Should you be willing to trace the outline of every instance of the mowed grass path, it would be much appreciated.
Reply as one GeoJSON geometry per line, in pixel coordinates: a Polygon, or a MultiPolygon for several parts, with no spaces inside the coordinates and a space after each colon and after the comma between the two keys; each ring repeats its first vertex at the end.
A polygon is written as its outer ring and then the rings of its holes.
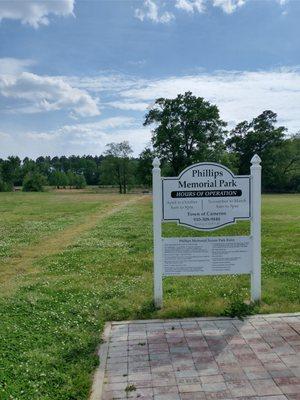
{"type": "MultiPolygon", "coordinates": [[[[46,194],[29,194],[7,194],[0,198],[1,216],[1,232],[8,230],[11,241],[7,246],[7,253],[3,255],[0,270],[5,270],[10,265],[14,267],[15,251],[27,266],[21,274],[17,267],[12,274],[5,273],[2,277],[3,286],[12,289],[2,291],[0,298],[0,399],[60,399],[87,399],[91,383],[92,374],[97,364],[96,350],[104,324],[108,320],[161,317],[165,318],[222,314],[230,301],[233,292],[245,292],[245,297],[249,296],[249,276],[186,278],[169,278],[164,280],[164,309],[155,311],[152,304],[152,213],[150,197],[80,194],[46,194]],[[39,221],[40,233],[34,230],[17,233],[19,221],[26,227],[30,221],[39,221]],[[53,241],[49,254],[44,243],[53,241]],[[64,241],[64,232],[69,232],[68,240],[64,241]],[[41,227],[45,221],[49,228],[41,227]],[[31,248],[37,252],[34,257],[31,248]]],[[[291,312],[300,310],[299,254],[300,196],[295,195],[263,196],[263,300],[260,312],[291,312]]],[[[201,233],[166,223],[163,228],[165,236],[203,235],[201,233]]],[[[249,223],[239,223],[234,226],[212,233],[216,235],[249,233],[249,223]]]]}
{"type": "Polygon", "coordinates": [[[48,256],[62,250],[78,236],[92,227],[102,218],[117,211],[117,207],[136,199],[136,196],[121,197],[114,195],[99,195],[88,193],[76,193],[70,192],[30,193],[6,193],[0,193],[0,211],[1,215],[0,232],[0,294],[11,295],[24,275],[35,271],[34,260],[39,259],[44,255],[48,256]]]}

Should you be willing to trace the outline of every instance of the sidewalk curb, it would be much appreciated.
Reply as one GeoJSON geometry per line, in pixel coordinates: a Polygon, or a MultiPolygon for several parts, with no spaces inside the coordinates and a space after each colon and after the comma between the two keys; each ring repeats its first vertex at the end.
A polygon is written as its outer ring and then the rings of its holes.
{"type": "Polygon", "coordinates": [[[98,349],[99,365],[94,374],[92,387],[90,393],[89,400],[101,400],[103,388],[105,373],[106,364],[107,360],[109,344],[109,340],[111,329],[112,324],[109,322],[107,322],[104,327],[104,330],[102,336],[102,343],[98,349]]]}
{"type": "MultiPolygon", "coordinates": [[[[237,317],[232,318],[228,317],[221,317],[216,316],[212,317],[198,317],[182,318],[160,319],[136,320],[114,321],[110,322],[113,326],[122,324],[122,325],[126,324],[130,324],[134,323],[134,324],[157,323],[181,322],[202,321],[212,321],[219,320],[230,321],[235,320],[240,321],[237,317]]],[[[264,318],[268,319],[269,318],[292,317],[300,317],[300,310],[299,312],[291,313],[264,314],[259,314],[248,316],[243,318],[243,320],[250,320],[264,318]]]]}

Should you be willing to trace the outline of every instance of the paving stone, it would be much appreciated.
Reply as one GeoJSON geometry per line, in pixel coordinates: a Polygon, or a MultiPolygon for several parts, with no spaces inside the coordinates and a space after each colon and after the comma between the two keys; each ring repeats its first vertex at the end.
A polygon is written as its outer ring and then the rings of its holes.
{"type": "Polygon", "coordinates": [[[255,396],[256,394],[254,390],[249,381],[245,380],[240,380],[242,381],[235,381],[227,382],[227,386],[231,393],[233,397],[250,396],[255,396]]]}
{"type": "Polygon", "coordinates": [[[178,385],[179,391],[180,393],[184,393],[197,392],[202,391],[202,386],[199,382],[198,384],[180,384],[178,385]]]}
{"type": "Polygon", "coordinates": [[[127,392],[127,398],[138,398],[139,400],[147,398],[153,398],[153,388],[137,388],[136,390],[128,391],[127,392]]]}
{"type": "Polygon", "coordinates": [[[282,392],[272,379],[261,379],[257,380],[252,380],[251,383],[257,395],[265,396],[268,395],[272,395],[283,394],[282,392]]]}
{"type": "Polygon", "coordinates": [[[201,379],[201,383],[204,384],[213,383],[224,382],[224,376],[220,374],[216,375],[202,376],[201,379]]]}
{"type": "Polygon", "coordinates": [[[215,319],[192,319],[180,321],[131,323],[122,324],[116,323],[112,325],[111,335],[108,341],[108,355],[105,369],[104,388],[102,400],[122,399],[157,400],[290,400],[300,400],[300,317],[288,317],[282,316],[251,317],[243,321],[215,319]]]}
{"type": "Polygon", "coordinates": [[[163,387],[154,387],[153,392],[154,390],[154,395],[171,394],[179,394],[179,391],[177,386],[165,386],[163,387]]]}
{"type": "Polygon", "coordinates": [[[198,384],[200,384],[202,383],[202,379],[200,377],[196,376],[192,377],[176,377],[177,384],[180,385],[198,384]]]}
{"type": "Polygon", "coordinates": [[[128,380],[133,381],[141,381],[150,380],[152,378],[150,373],[138,373],[140,372],[136,373],[128,374],[128,380]]]}
{"type": "Polygon", "coordinates": [[[160,387],[170,385],[170,384],[175,385],[177,384],[177,382],[175,378],[171,378],[171,379],[152,379],[153,387],[160,387]]]}
{"type": "Polygon", "coordinates": [[[123,389],[122,391],[104,391],[103,395],[102,396],[102,400],[106,400],[123,399],[121,400],[126,399],[126,393],[123,389]]]}
{"type": "Polygon", "coordinates": [[[248,379],[252,380],[259,379],[267,379],[271,377],[270,373],[263,367],[259,366],[260,367],[255,366],[249,367],[243,367],[243,369],[248,379]]]}
{"type": "MultiPolygon", "coordinates": [[[[251,399],[253,400],[286,400],[286,397],[283,395],[280,395],[276,396],[269,396],[257,397],[251,399]]],[[[243,399],[238,399],[241,400],[243,399]]]]}
{"type": "Polygon", "coordinates": [[[232,395],[230,391],[228,390],[224,390],[226,391],[222,391],[206,393],[205,392],[206,400],[232,400],[232,395]]]}
{"type": "Polygon", "coordinates": [[[300,394],[300,378],[294,377],[290,378],[286,378],[282,377],[284,378],[274,378],[274,380],[279,387],[281,391],[285,394],[289,394],[289,395],[293,394],[293,395],[300,394]]]}
{"type": "Polygon", "coordinates": [[[153,382],[150,378],[149,380],[140,380],[128,381],[127,385],[133,385],[137,388],[152,388],[153,386],[153,382]]]}
{"type": "Polygon", "coordinates": [[[203,391],[206,393],[209,392],[216,392],[221,391],[221,392],[226,390],[227,388],[226,384],[223,382],[215,382],[213,383],[206,383],[202,384],[203,391]]]}
{"type": "Polygon", "coordinates": [[[298,375],[295,374],[296,370],[293,370],[293,371],[287,368],[286,369],[278,370],[273,370],[269,371],[269,375],[270,374],[272,378],[289,377],[293,377],[298,375]]]}
{"type": "Polygon", "coordinates": [[[300,363],[300,354],[298,355],[294,355],[282,356],[280,357],[283,362],[289,367],[299,367],[300,363]]]}
{"type": "Polygon", "coordinates": [[[187,378],[198,377],[199,375],[197,370],[175,370],[175,374],[176,378],[187,378]]]}
{"type": "Polygon", "coordinates": [[[299,367],[293,368],[292,369],[293,374],[297,377],[300,378],[300,365],[299,363],[299,367]]]}
{"type": "Polygon", "coordinates": [[[181,393],[180,398],[182,400],[205,400],[206,398],[206,397],[204,393],[205,392],[201,392],[197,391],[199,392],[185,393],[181,393]]]}
{"type": "Polygon", "coordinates": [[[125,382],[120,382],[110,383],[106,385],[106,390],[109,391],[120,391],[125,390],[128,384],[126,380],[125,382]]]}
{"type": "Polygon", "coordinates": [[[128,378],[128,375],[126,374],[122,375],[118,375],[112,374],[110,375],[106,374],[105,381],[105,383],[109,384],[112,383],[127,382],[128,378]]]}
{"type": "Polygon", "coordinates": [[[172,393],[170,394],[162,394],[154,395],[153,399],[156,400],[181,400],[181,398],[179,394],[180,393],[172,393]]]}

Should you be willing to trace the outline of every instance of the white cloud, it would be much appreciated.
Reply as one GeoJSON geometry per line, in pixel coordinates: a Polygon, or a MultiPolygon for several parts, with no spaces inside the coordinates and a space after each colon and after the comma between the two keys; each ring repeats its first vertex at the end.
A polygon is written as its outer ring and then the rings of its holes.
{"type": "Polygon", "coordinates": [[[56,132],[49,133],[45,132],[29,132],[25,134],[26,137],[30,139],[37,140],[49,141],[57,139],[58,135],[56,132]]]}
{"type": "MultiPolygon", "coordinates": [[[[190,14],[194,14],[196,12],[200,13],[204,13],[206,9],[206,6],[210,4],[215,7],[220,8],[224,13],[229,14],[233,13],[239,8],[246,4],[246,0],[174,0],[166,4],[173,6],[178,10],[186,12],[190,14]]],[[[144,0],[144,4],[143,8],[139,8],[135,10],[135,16],[142,21],[147,20],[157,23],[168,23],[174,19],[175,19],[175,15],[171,11],[160,12],[159,8],[159,4],[165,4],[155,0],[144,0]]],[[[277,0],[282,4],[288,0],[277,0]]]]}
{"type": "Polygon", "coordinates": [[[7,58],[0,58],[0,75],[16,75],[27,70],[27,68],[35,64],[34,60],[28,59],[20,59],[5,57],[7,58]]]}
{"type": "Polygon", "coordinates": [[[90,96],[86,91],[73,87],[68,83],[59,77],[41,76],[27,72],[24,72],[16,76],[0,76],[0,94],[5,97],[19,100],[23,100],[27,103],[21,107],[16,106],[15,112],[32,113],[46,111],[50,111],[66,109],[78,116],[95,116],[100,114],[97,101],[90,96]]]}
{"type": "MultiPolygon", "coordinates": [[[[239,122],[245,120],[250,120],[266,109],[270,109],[277,113],[279,123],[288,127],[290,135],[300,130],[300,116],[299,112],[300,96],[300,68],[283,68],[278,70],[262,71],[219,71],[212,73],[199,72],[192,75],[176,76],[160,79],[141,79],[130,76],[117,75],[114,80],[112,74],[105,81],[104,76],[73,79],[73,86],[65,79],[55,77],[55,81],[63,81],[71,92],[76,82],[82,84],[82,88],[76,90],[85,93],[85,88],[93,85],[94,80],[99,83],[97,90],[100,94],[102,99],[102,106],[125,110],[127,116],[121,115],[114,117],[102,119],[98,118],[95,122],[65,124],[54,130],[48,129],[45,121],[45,128],[38,131],[31,131],[24,135],[19,127],[19,132],[8,131],[12,138],[0,134],[0,140],[9,142],[9,146],[0,146],[0,152],[5,150],[7,155],[13,153],[34,156],[42,154],[99,154],[105,150],[105,144],[114,141],[129,140],[133,147],[136,156],[151,139],[150,127],[142,127],[143,114],[153,103],[156,98],[161,97],[174,98],[178,94],[190,90],[194,95],[203,97],[218,106],[222,118],[229,123],[230,128],[239,122]],[[136,111],[130,114],[130,110],[136,111]]],[[[22,92],[22,101],[26,101],[27,107],[34,110],[40,98],[40,93],[44,90],[48,94],[48,85],[27,90],[20,83],[9,87],[9,91],[22,92]]],[[[75,109],[76,105],[65,100],[64,108],[75,109]]],[[[1,80],[0,87],[0,93],[3,89],[1,80]]],[[[9,76],[10,82],[15,80],[9,76]]]]}
{"type": "Polygon", "coordinates": [[[103,107],[111,107],[122,110],[145,112],[152,105],[154,100],[159,97],[175,98],[177,94],[190,90],[197,96],[201,96],[218,105],[223,118],[233,124],[245,119],[250,119],[266,109],[271,109],[277,113],[280,121],[288,126],[291,131],[296,131],[300,129],[300,116],[298,110],[300,102],[300,68],[282,68],[277,70],[263,71],[220,71],[213,73],[206,73],[202,72],[191,75],[169,77],[164,79],[147,80],[125,75],[113,75],[89,78],[84,78],[78,81],[74,77],[74,83],[86,89],[94,88],[95,92],[100,92],[102,98],[104,91],[108,96],[108,100],[102,102],[103,107]]]}
{"type": "Polygon", "coordinates": [[[120,116],[116,117],[106,118],[95,122],[87,123],[80,123],[69,125],[64,125],[56,130],[51,131],[47,132],[27,132],[25,136],[36,139],[41,139],[50,140],[59,136],[64,136],[80,138],[88,138],[86,137],[96,138],[103,133],[104,130],[106,132],[122,128],[123,129],[135,126],[135,120],[131,117],[120,116]]]}
{"type": "Polygon", "coordinates": [[[159,10],[158,4],[153,0],[144,0],[144,4],[142,8],[135,9],[135,17],[142,21],[147,20],[149,20],[156,23],[168,24],[170,22],[174,19],[174,14],[170,12],[166,11],[160,13],[159,10]]]}
{"type": "Polygon", "coordinates": [[[142,111],[145,111],[149,105],[149,103],[145,102],[140,102],[122,101],[114,101],[106,103],[106,104],[114,108],[116,108],[122,110],[142,111]]]}
{"type": "Polygon", "coordinates": [[[201,13],[205,11],[205,0],[176,0],[175,7],[178,9],[186,11],[186,12],[191,13],[197,12],[201,13]]]}
{"type": "Polygon", "coordinates": [[[178,77],[171,77],[163,79],[150,80],[141,87],[129,89],[120,93],[125,102],[150,102],[159,97],[175,98],[178,93],[183,93],[186,91],[192,91],[194,95],[201,96],[218,105],[223,119],[232,125],[243,120],[249,120],[266,109],[270,109],[277,113],[280,123],[284,124],[293,132],[299,131],[300,127],[300,117],[299,113],[300,95],[300,70],[296,68],[292,69],[280,69],[282,70],[252,72],[248,71],[239,72],[233,71],[221,71],[210,74],[201,74],[178,77]]]}
{"type": "Polygon", "coordinates": [[[10,135],[8,133],[0,131],[0,138],[5,139],[10,137],[10,135]]]}
{"type": "Polygon", "coordinates": [[[222,9],[225,13],[230,14],[237,10],[238,8],[243,6],[244,5],[245,5],[246,0],[212,0],[212,3],[214,7],[218,7],[222,9]]]}
{"type": "Polygon", "coordinates": [[[135,120],[131,117],[126,117],[121,116],[117,117],[113,117],[90,123],[82,123],[70,125],[65,125],[57,131],[63,135],[68,134],[84,136],[96,137],[100,131],[107,130],[114,130],[117,128],[127,128],[134,125],[135,120]]]}
{"type": "Polygon", "coordinates": [[[34,143],[47,143],[47,147],[51,143],[57,147],[72,149],[79,149],[79,153],[92,154],[99,154],[105,151],[105,145],[110,142],[120,142],[128,139],[132,146],[136,155],[141,152],[151,137],[151,133],[149,127],[143,128],[141,124],[137,124],[134,118],[120,116],[116,117],[108,118],[91,123],[81,123],[70,125],[65,125],[55,130],[43,132],[29,132],[25,134],[25,138],[36,141],[34,143]]]}
{"type": "Polygon", "coordinates": [[[110,73],[108,74],[104,72],[96,76],[90,77],[88,76],[84,77],[71,76],[65,76],[61,78],[70,84],[70,85],[87,90],[91,92],[117,91],[124,90],[128,89],[132,87],[141,86],[145,83],[146,80],[132,76],[119,74],[120,73],[110,73]]]}
{"type": "Polygon", "coordinates": [[[59,16],[64,16],[73,15],[74,5],[74,0],[5,0],[0,0],[0,23],[2,19],[7,19],[20,20],[24,24],[37,28],[42,25],[49,25],[49,15],[52,14],[59,16]]]}

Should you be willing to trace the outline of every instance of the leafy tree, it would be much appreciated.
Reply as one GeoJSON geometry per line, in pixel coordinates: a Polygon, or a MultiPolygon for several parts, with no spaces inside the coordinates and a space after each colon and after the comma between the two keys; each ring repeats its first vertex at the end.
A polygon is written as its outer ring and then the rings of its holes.
{"type": "Polygon", "coordinates": [[[85,180],[91,184],[97,184],[99,179],[99,173],[97,165],[95,161],[90,159],[85,158],[84,162],[83,169],[82,173],[84,173],[85,180]]]}
{"type": "Polygon", "coordinates": [[[86,187],[86,181],[84,175],[75,175],[75,180],[74,185],[76,189],[84,189],[82,188],[86,187]]]}
{"type": "Polygon", "coordinates": [[[191,92],[186,92],[184,95],[180,94],[174,99],[170,99],[160,98],[156,100],[154,106],[146,115],[144,124],[145,126],[154,124],[152,140],[155,152],[159,155],[161,159],[170,163],[174,174],[178,175],[181,170],[192,163],[211,160],[218,161],[220,156],[224,149],[223,140],[226,123],[220,119],[218,107],[209,103],[201,97],[193,96],[191,92]]]}
{"type": "Polygon", "coordinates": [[[133,177],[133,171],[132,164],[130,158],[130,154],[134,152],[130,146],[128,141],[124,141],[119,143],[110,143],[106,145],[107,149],[105,153],[106,157],[102,162],[101,175],[101,183],[106,183],[117,184],[119,187],[119,193],[127,194],[128,187],[133,177]]]}
{"type": "Polygon", "coordinates": [[[70,188],[70,189],[75,186],[75,184],[76,174],[70,170],[67,172],[68,184],[70,188]]]}
{"type": "Polygon", "coordinates": [[[69,182],[68,181],[68,177],[66,173],[61,171],[55,171],[51,174],[50,179],[50,183],[55,186],[58,188],[56,189],[62,188],[60,187],[66,188],[69,182]]]}
{"type": "Polygon", "coordinates": [[[21,161],[19,157],[15,156],[9,156],[6,160],[2,161],[1,168],[1,173],[3,181],[6,182],[7,185],[12,186],[19,182],[18,181],[20,173],[20,169],[21,161]]]}
{"type": "Polygon", "coordinates": [[[272,152],[272,163],[268,171],[268,174],[265,179],[266,183],[266,189],[275,192],[300,192],[300,133],[284,140],[280,147],[275,147],[272,152]]]}
{"type": "Polygon", "coordinates": [[[46,185],[47,181],[46,177],[38,172],[28,172],[24,178],[23,182],[23,186],[22,190],[25,192],[39,192],[44,190],[44,185],[46,185]]]}
{"type": "Polygon", "coordinates": [[[45,176],[49,176],[50,175],[51,167],[51,158],[48,156],[45,157],[41,156],[37,158],[35,162],[37,168],[39,172],[45,176]]]}
{"type": "Polygon", "coordinates": [[[284,134],[287,129],[281,126],[277,128],[275,125],[277,121],[277,114],[269,110],[266,110],[261,114],[250,122],[244,121],[238,124],[230,133],[230,138],[225,142],[229,150],[237,154],[239,158],[238,165],[239,174],[248,174],[249,172],[251,158],[256,153],[261,157],[263,166],[262,173],[262,185],[265,190],[267,186],[268,177],[272,172],[274,162],[273,157],[274,151],[282,145],[284,140],[284,134]]]}
{"type": "Polygon", "coordinates": [[[139,182],[143,185],[148,186],[146,187],[151,187],[152,183],[152,168],[153,168],[152,164],[154,157],[154,152],[149,148],[145,148],[139,156],[138,164],[137,169],[137,177],[139,182]]]}
{"type": "Polygon", "coordinates": [[[86,186],[86,182],[85,178],[83,174],[76,174],[71,171],[68,171],[67,175],[68,181],[68,183],[71,189],[73,187],[77,189],[81,189],[85,187],[86,186]]]}
{"type": "Polygon", "coordinates": [[[13,190],[13,188],[12,184],[5,182],[2,177],[0,173],[0,192],[9,192],[13,190]]]}
{"type": "Polygon", "coordinates": [[[21,174],[22,180],[22,185],[23,183],[24,177],[31,172],[38,172],[37,162],[27,157],[25,157],[22,162],[21,174]]]}

